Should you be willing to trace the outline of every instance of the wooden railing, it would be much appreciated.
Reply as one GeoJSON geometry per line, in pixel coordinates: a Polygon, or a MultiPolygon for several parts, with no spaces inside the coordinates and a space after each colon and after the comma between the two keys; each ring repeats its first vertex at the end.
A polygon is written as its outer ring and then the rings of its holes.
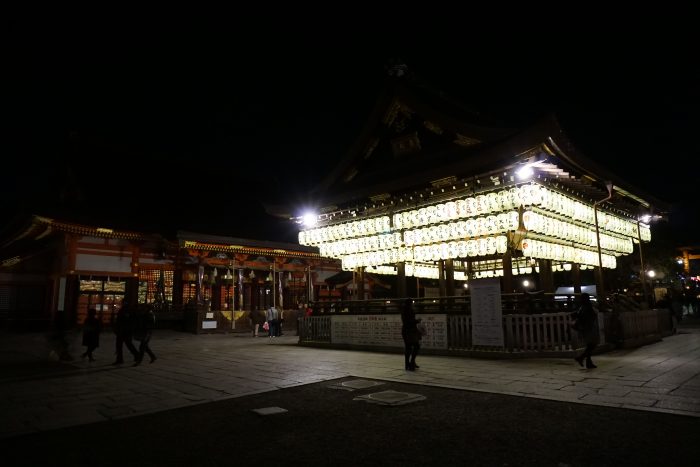
{"type": "MultiPolygon", "coordinates": [[[[504,345],[502,349],[486,348],[473,345],[472,339],[471,316],[462,314],[448,314],[447,323],[447,354],[470,352],[547,354],[569,352],[582,346],[577,333],[570,329],[571,319],[569,311],[556,313],[520,314],[507,314],[503,316],[504,345]]],[[[606,312],[598,314],[598,321],[600,344],[616,343],[624,348],[632,348],[658,341],[674,332],[673,323],[668,311],[664,309],[653,309],[630,312],[606,312]]],[[[303,344],[331,344],[331,326],[332,314],[328,313],[299,319],[299,342],[303,344]]],[[[419,313],[437,313],[442,305],[425,302],[419,309],[419,313]]],[[[443,308],[449,310],[449,306],[442,304],[443,308]]],[[[391,305],[386,303],[387,313],[391,305]]]]}
{"type": "Polygon", "coordinates": [[[661,333],[663,328],[660,327],[660,314],[668,320],[668,310],[661,310],[652,309],[632,312],[622,312],[618,314],[621,327],[621,345],[626,348],[634,347],[661,340],[661,333]]]}
{"type": "MultiPolygon", "coordinates": [[[[573,351],[578,346],[578,337],[576,333],[571,331],[570,325],[571,321],[570,313],[559,313],[524,315],[503,315],[504,341],[504,347],[500,349],[474,346],[472,342],[471,315],[448,315],[447,332],[448,348],[446,354],[460,353],[467,351],[471,352],[532,353],[556,353],[573,351]]],[[[331,344],[331,326],[332,316],[328,314],[324,316],[316,316],[300,318],[299,323],[299,342],[303,344],[331,344]]]]}

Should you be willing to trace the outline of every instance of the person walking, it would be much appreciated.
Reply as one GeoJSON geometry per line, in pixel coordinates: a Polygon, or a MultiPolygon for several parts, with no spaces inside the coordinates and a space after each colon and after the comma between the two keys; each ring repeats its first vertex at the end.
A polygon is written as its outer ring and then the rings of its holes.
{"type": "Polygon", "coordinates": [[[90,362],[96,361],[93,355],[94,350],[99,347],[99,338],[101,330],[101,325],[100,321],[97,317],[96,309],[92,308],[88,310],[88,314],[83,326],[82,344],[87,347],[86,351],[82,354],[82,358],[88,357],[90,362]]]}
{"type": "Polygon", "coordinates": [[[419,368],[415,361],[420,348],[421,334],[417,326],[421,320],[416,318],[412,299],[405,299],[402,305],[401,315],[402,327],[401,332],[405,348],[405,369],[408,371],[414,371],[419,368]]]}
{"type": "Polygon", "coordinates": [[[156,356],[150,348],[149,343],[152,337],[153,331],[155,329],[156,317],[151,307],[144,307],[144,309],[139,312],[135,332],[135,338],[140,341],[138,353],[134,366],[137,366],[141,364],[145,353],[149,354],[151,364],[158,358],[156,356]]]}
{"type": "Polygon", "coordinates": [[[138,352],[134,345],[132,340],[133,334],[133,319],[131,306],[129,302],[125,300],[118,311],[114,325],[114,331],[116,335],[116,359],[113,365],[124,364],[123,355],[123,346],[126,345],[127,349],[131,352],[134,358],[134,362],[138,360],[138,352]]]}
{"type": "Polygon", "coordinates": [[[597,314],[593,308],[590,299],[590,295],[584,292],[581,296],[581,303],[575,315],[576,329],[581,339],[585,343],[585,347],[582,353],[574,358],[577,363],[583,367],[585,362],[585,367],[588,369],[598,368],[593,362],[591,358],[593,351],[599,342],[597,319],[597,314]]]}

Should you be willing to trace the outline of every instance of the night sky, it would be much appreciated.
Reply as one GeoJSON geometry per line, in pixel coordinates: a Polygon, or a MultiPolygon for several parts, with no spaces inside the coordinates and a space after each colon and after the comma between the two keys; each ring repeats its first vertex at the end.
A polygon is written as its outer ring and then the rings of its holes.
{"type": "Polygon", "coordinates": [[[279,21],[252,25],[171,21],[67,21],[59,23],[20,17],[12,19],[4,105],[9,129],[2,170],[2,218],[34,213],[91,224],[173,235],[177,229],[258,239],[295,241],[295,227],[266,215],[261,202],[305,204],[308,190],[344,156],[369,114],[386,77],[385,64],[399,57],[413,73],[468,107],[510,126],[524,125],[553,110],[573,140],[586,155],[607,165],[614,172],[662,200],[674,204],[671,222],[677,242],[698,243],[698,184],[700,84],[696,33],[676,23],[643,23],[622,30],[617,23],[576,28],[566,25],[513,29],[413,21],[370,24],[328,24],[322,28],[279,21]]]}

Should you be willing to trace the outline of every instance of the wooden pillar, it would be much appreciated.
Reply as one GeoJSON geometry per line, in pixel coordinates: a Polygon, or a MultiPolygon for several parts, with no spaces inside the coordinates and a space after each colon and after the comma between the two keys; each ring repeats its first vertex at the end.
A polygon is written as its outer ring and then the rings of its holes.
{"type": "Polygon", "coordinates": [[[438,260],[439,286],[439,296],[442,297],[446,296],[445,270],[445,264],[444,260],[438,260]]]}
{"type": "Polygon", "coordinates": [[[66,280],[63,310],[57,310],[54,320],[58,322],[59,326],[69,327],[75,325],[77,321],[77,311],[80,292],[80,284],[78,275],[74,274],[70,274],[66,276],[66,280]]]}
{"type": "Polygon", "coordinates": [[[76,235],[68,234],[67,237],[67,251],[68,249],[67,258],[67,263],[68,274],[74,274],[76,266],[77,248],[78,239],[76,235]]]}
{"type": "Polygon", "coordinates": [[[211,298],[211,307],[212,311],[216,310],[218,311],[222,309],[221,304],[221,284],[217,283],[212,285],[211,298]]]}
{"type": "Polygon", "coordinates": [[[358,295],[357,300],[365,300],[365,267],[357,267],[358,276],[358,280],[357,287],[358,295]]]}
{"type": "Polygon", "coordinates": [[[467,260],[467,279],[468,281],[473,279],[474,274],[473,269],[473,261],[471,260],[467,260]]]}
{"type": "Polygon", "coordinates": [[[313,275],[312,270],[313,262],[309,262],[308,265],[308,271],[307,269],[308,276],[307,280],[308,298],[310,303],[315,301],[314,292],[313,275]]]}
{"type": "Polygon", "coordinates": [[[545,293],[554,293],[553,282],[553,278],[552,265],[551,260],[545,259],[539,259],[538,261],[539,267],[540,285],[542,289],[545,293]]]}
{"type": "Polygon", "coordinates": [[[446,292],[446,296],[455,296],[454,270],[454,264],[453,259],[445,259],[445,270],[446,292]]]}
{"type": "Polygon", "coordinates": [[[137,277],[130,277],[125,280],[125,298],[127,302],[133,306],[138,303],[138,292],[139,282],[137,277]]]}
{"type": "Polygon", "coordinates": [[[605,295],[604,281],[603,272],[603,267],[595,267],[596,292],[597,297],[599,300],[604,299],[605,295]]]}
{"type": "Polygon", "coordinates": [[[503,276],[502,280],[503,288],[503,293],[511,293],[514,291],[513,286],[512,263],[512,259],[511,252],[509,251],[504,254],[502,259],[503,267],[503,276]]]}
{"type": "Polygon", "coordinates": [[[572,265],[572,278],[574,290],[574,293],[581,293],[581,283],[580,266],[577,262],[572,265]]]}
{"type": "Polygon", "coordinates": [[[398,262],[396,266],[397,268],[397,287],[396,294],[397,298],[403,298],[407,296],[406,289],[407,291],[406,281],[405,266],[405,262],[398,262]]]}
{"type": "Polygon", "coordinates": [[[139,272],[140,256],[140,245],[136,243],[132,243],[131,266],[131,272],[133,276],[138,277],[139,272]]]}
{"type": "Polygon", "coordinates": [[[197,273],[197,279],[195,285],[195,303],[200,306],[202,298],[201,282],[199,279],[199,268],[198,266],[197,273]]]}

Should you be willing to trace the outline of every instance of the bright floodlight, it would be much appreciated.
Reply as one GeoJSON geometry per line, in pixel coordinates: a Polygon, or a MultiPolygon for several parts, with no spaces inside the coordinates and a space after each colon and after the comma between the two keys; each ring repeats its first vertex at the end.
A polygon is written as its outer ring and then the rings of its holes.
{"type": "Polygon", "coordinates": [[[522,283],[523,286],[525,287],[529,287],[530,284],[528,280],[524,280],[522,283]]]}
{"type": "Polygon", "coordinates": [[[649,223],[649,222],[651,219],[651,215],[646,214],[648,215],[643,215],[640,220],[645,223],[649,223]]]}
{"type": "Polygon", "coordinates": [[[316,225],[317,221],[317,215],[313,213],[305,213],[302,217],[302,221],[304,225],[308,227],[312,227],[316,225]]]}
{"type": "Polygon", "coordinates": [[[529,164],[517,170],[516,174],[518,178],[522,180],[527,179],[533,176],[534,172],[533,167],[529,164]]]}
{"type": "Polygon", "coordinates": [[[655,277],[656,274],[654,270],[649,270],[647,273],[648,277],[652,278],[655,277]]]}

